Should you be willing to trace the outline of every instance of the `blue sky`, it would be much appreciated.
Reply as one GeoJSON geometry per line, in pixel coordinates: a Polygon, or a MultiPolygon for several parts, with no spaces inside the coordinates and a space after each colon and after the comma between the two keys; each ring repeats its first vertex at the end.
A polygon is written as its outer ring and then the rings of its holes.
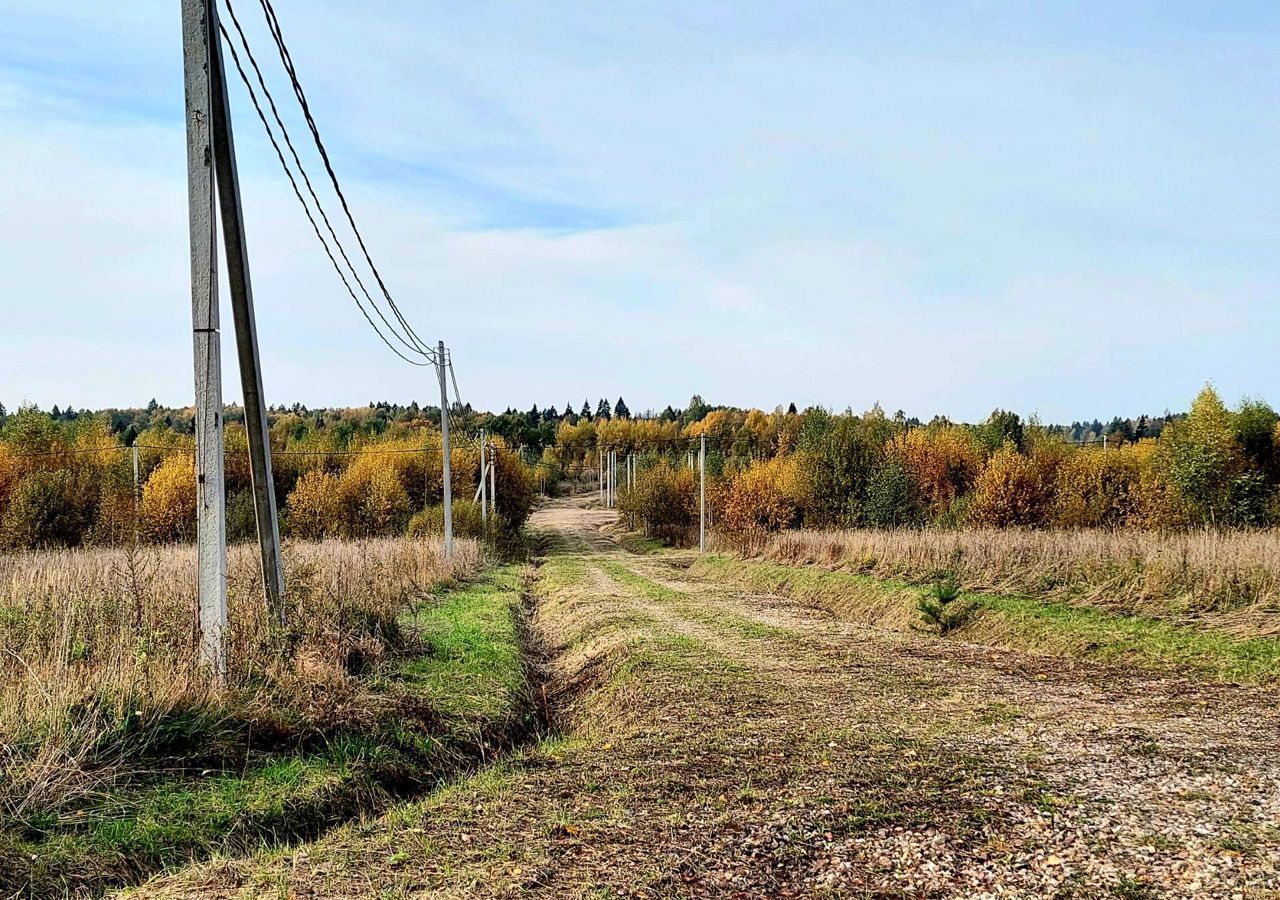
{"type": "MultiPolygon", "coordinates": [[[[682,403],[695,391],[718,403],[871,406],[974,420],[999,405],[1055,421],[1183,408],[1207,379],[1232,401],[1247,393],[1280,402],[1276,348],[1280,338],[1280,6],[1260,3],[437,3],[275,2],[318,120],[376,260],[419,334],[454,346],[464,399],[488,408],[624,396],[633,410],[682,403]]],[[[5,314],[0,333],[0,401],[91,406],[191,401],[179,3],[0,0],[0,256],[5,314]]],[[[241,92],[233,94],[268,400],[317,406],[430,398],[429,377],[394,358],[364,325],[310,233],[241,92]]],[[[238,2],[263,63],[273,62],[256,2],[238,2]]],[[[228,328],[226,396],[239,395],[228,328]]],[[[278,66],[267,65],[278,100],[288,97],[278,66]]]]}

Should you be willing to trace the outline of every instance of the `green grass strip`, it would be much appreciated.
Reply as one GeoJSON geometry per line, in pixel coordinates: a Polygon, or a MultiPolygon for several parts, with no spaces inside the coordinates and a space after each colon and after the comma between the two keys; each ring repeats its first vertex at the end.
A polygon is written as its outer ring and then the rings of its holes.
{"type": "Polygon", "coordinates": [[[321,747],[303,753],[256,756],[241,772],[203,772],[118,785],[90,804],[47,822],[38,834],[0,828],[0,894],[19,896],[94,895],[220,852],[240,852],[311,838],[340,823],[384,808],[410,784],[430,784],[457,768],[477,739],[498,742],[529,714],[517,617],[522,585],[518,567],[504,567],[485,574],[475,582],[443,592],[403,614],[400,625],[423,641],[426,653],[395,663],[390,672],[374,676],[370,687],[409,696],[415,704],[426,704],[439,718],[439,733],[428,733],[420,723],[399,722],[393,712],[370,733],[337,734],[321,747]]]}
{"type": "Polygon", "coordinates": [[[520,641],[515,614],[522,586],[518,569],[509,565],[491,573],[480,580],[412,609],[401,622],[427,642],[428,652],[397,667],[396,674],[439,713],[466,721],[497,721],[514,713],[525,688],[520,641]]]}
{"type": "MultiPolygon", "coordinates": [[[[974,604],[979,613],[952,636],[1014,648],[1114,662],[1133,662],[1148,668],[1181,670],[1207,679],[1238,682],[1268,682],[1280,677],[1280,639],[1267,637],[1239,638],[1217,629],[1203,628],[1014,595],[964,593],[960,598],[974,604]]],[[[881,625],[900,628],[903,621],[918,621],[915,604],[923,589],[904,582],[865,575],[708,555],[698,560],[690,571],[696,576],[733,583],[757,591],[783,594],[881,625]]]]}

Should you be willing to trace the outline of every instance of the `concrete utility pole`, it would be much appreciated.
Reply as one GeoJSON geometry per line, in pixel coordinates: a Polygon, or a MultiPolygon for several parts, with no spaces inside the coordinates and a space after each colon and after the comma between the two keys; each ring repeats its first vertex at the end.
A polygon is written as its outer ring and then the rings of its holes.
{"type": "Polygon", "coordinates": [[[606,502],[605,494],[604,461],[604,453],[603,448],[598,448],[598,454],[599,462],[598,466],[599,476],[599,485],[600,499],[602,503],[606,502]]]}
{"type": "Polygon", "coordinates": [[[699,543],[700,552],[705,552],[706,530],[706,437],[704,433],[700,438],[699,464],[700,484],[699,514],[700,518],[699,529],[700,538],[699,543]]]}
{"type": "Polygon", "coordinates": [[[217,266],[210,69],[211,49],[217,29],[210,0],[182,0],[185,99],[195,395],[198,615],[201,659],[219,683],[226,681],[225,639],[227,608],[223,422],[218,307],[216,285],[217,266]]]}
{"type": "Polygon", "coordinates": [[[487,445],[484,429],[480,433],[479,445],[480,449],[479,472],[479,484],[477,494],[481,507],[482,523],[486,528],[487,533],[488,513],[487,482],[487,445]]]}
{"type": "Polygon", "coordinates": [[[452,558],[454,549],[452,507],[451,462],[451,447],[449,429],[449,403],[447,391],[446,369],[447,361],[444,341],[439,341],[437,347],[436,364],[441,400],[442,469],[443,523],[445,550],[447,558],[452,558]]]}
{"type": "Polygon", "coordinates": [[[496,445],[491,443],[489,449],[489,464],[490,482],[489,497],[491,506],[491,510],[495,518],[495,526],[497,523],[496,518],[497,514],[496,495],[496,470],[497,454],[496,445]]]}
{"type": "Polygon", "coordinates": [[[216,12],[212,0],[208,0],[207,13],[210,24],[210,70],[214,161],[223,228],[223,238],[235,332],[250,460],[251,478],[265,601],[276,626],[285,625],[285,587],[278,518],[272,472],[266,402],[262,379],[246,238],[223,56],[216,26],[216,12]]]}

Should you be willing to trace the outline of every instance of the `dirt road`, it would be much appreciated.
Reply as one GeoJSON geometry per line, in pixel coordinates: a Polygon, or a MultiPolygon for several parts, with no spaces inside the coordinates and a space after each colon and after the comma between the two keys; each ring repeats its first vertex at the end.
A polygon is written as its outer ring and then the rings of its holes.
{"type": "Polygon", "coordinates": [[[282,855],[214,864],[148,887],[143,893],[171,895],[672,897],[677,896],[1022,897],[1280,897],[1280,721],[1272,692],[1162,678],[857,627],[778,597],[755,595],[692,577],[688,553],[629,554],[602,532],[613,516],[579,501],[558,501],[537,512],[532,525],[552,535],[547,557],[530,579],[538,607],[531,626],[552,655],[548,699],[562,707],[563,732],[429,798],[282,855]]]}

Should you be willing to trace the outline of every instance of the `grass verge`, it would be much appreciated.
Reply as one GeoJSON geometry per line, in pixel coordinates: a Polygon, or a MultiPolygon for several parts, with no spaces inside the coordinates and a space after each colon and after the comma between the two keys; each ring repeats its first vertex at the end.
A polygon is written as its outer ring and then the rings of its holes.
{"type": "Polygon", "coordinates": [[[209,762],[207,746],[169,746],[167,757],[144,761],[138,776],[106,784],[73,807],[0,830],[0,895],[34,897],[95,894],[210,855],[233,853],[310,838],[339,823],[385,808],[394,800],[434,787],[445,777],[481,761],[529,731],[535,723],[523,663],[519,622],[522,581],[518,567],[493,570],[470,584],[442,592],[410,607],[400,618],[405,650],[361,676],[372,713],[349,726],[320,736],[303,734],[276,746],[247,737],[239,757],[209,762]]]}
{"type": "MultiPolygon", "coordinates": [[[[1216,629],[1190,626],[1139,616],[1130,616],[1010,594],[963,593],[960,600],[973,604],[976,613],[953,634],[956,638],[1022,650],[1112,662],[1124,662],[1155,669],[1172,669],[1212,680],[1239,682],[1270,682],[1280,678],[1280,639],[1267,637],[1241,638],[1216,629]]],[[[916,604],[922,589],[902,581],[804,566],[790,566],[714,555],[697,559],[690,571],[694,576],[717,580],[751,590],[781,594],[867,624],[907,631],[920,622],[916,604]]]]}

